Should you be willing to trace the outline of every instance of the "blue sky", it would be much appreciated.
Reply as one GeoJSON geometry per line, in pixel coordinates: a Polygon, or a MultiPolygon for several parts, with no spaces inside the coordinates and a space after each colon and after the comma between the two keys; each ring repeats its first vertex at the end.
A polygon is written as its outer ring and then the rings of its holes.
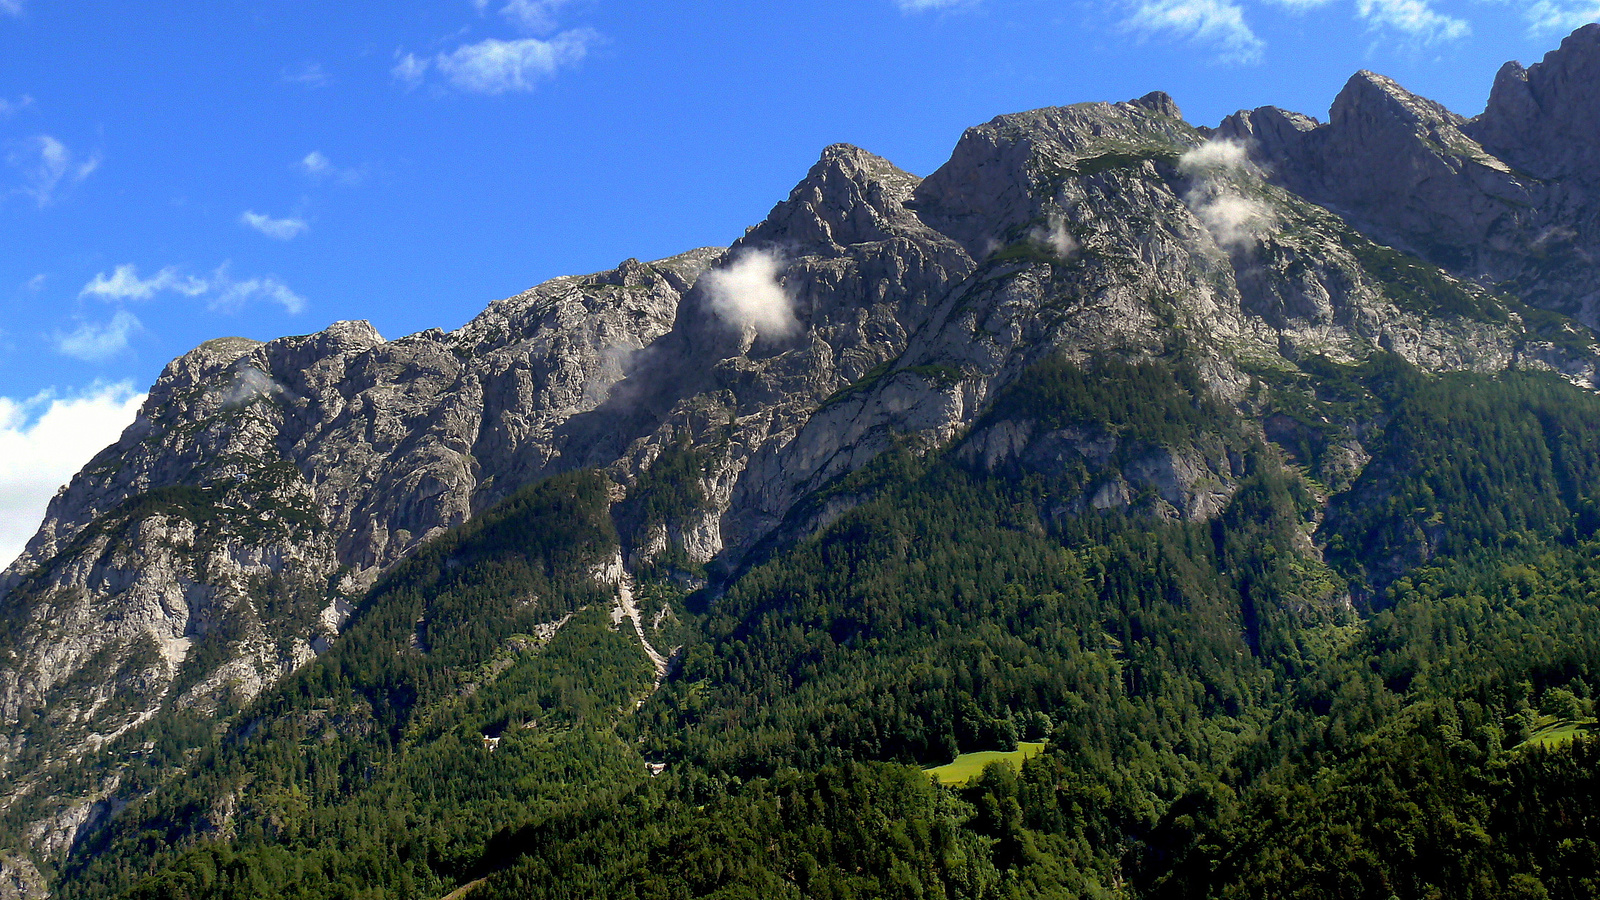
{"type": "Polygon", "coordinates": [[[629,0],[452,0],[330,4],[299,0],[143,3],[0,0],[0,558],[10,558],[5,528],[31,532],[41,500],[131,417],[129,404],[170,358],[209,338],[233,333],[261,339],[316,330],[339,318],[368,318],[387,336],[462,324],[486,304],[546,278],[733,240],[788,192],[828,143],[847,140],[924,175],[942,163],[964,128],[1005,112],[1080,101],[1128,99],[1158,88],[1173,94],[1193,123],[1213,124],[1232,110],[1272,103],[1321,117],[1350,73],[1369,67],[1468,116],[1481,110],[1497,67],[1508,58],[1533,63],[1574,27],[1600,16],[1600,0],[1128,0],[821,0],[793,4],[633,2],[629,0]]]}

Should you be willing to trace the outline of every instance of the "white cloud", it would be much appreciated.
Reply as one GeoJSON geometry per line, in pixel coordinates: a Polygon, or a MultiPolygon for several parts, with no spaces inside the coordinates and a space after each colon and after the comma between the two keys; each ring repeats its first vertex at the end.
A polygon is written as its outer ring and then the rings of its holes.
{"type": "Polygon", "coordinates": [[[15,100],[8,100],[0,97],[0,118],[5,118],[32,105],[34,101],[32,97],[27,95],[23,95],[15,100]]]}
{"type": "Polygon", "coordinates": [[[1530,33],[1536,35],[1569,32],[1589,23],[1600,21],[1600,0],[1537,0],[1524,6],[1523,14],[1529,25],[1530,33]]]}
{"type": "Polygon", "coordinates": [[[74,332],[56,335],[57,350],[67,356],[89,362],[104,361],[128,349],[130,336],[144,328],[139,320],[126,310],[118,310],[109,322],[101,325],[84,321],[74,332]]]}
{"type": "Polygon", "coordinates": [[[26,290],[36,293],[42,290],[47,282],[49,276],[44,273],[38,273],[26,282],[24,286],[26,290]]]}
{"type": "Polygon", "coordinates": [[[1242,144],[1228,140],[1211,140],[1182,153],[1178,161],[1178,169],[1195,182],[1185,195],[1185,202],[1209,232],[1218,245],[1230,251],[1254,246],[1261,233],[1276,226],[1277,216],[1268,203],[1240,195],[1230,177],[1249,169],[1248,152],[1242,144]]]}
{"type": "Polygon", "coordinates": [[[298,314],[306,308],[307,301],[274,276],[265,276],[236,281],[228,272],[229,265],[225,263],[208,276],[200,277],[182,273],[175,267],[167,267],[147,279],[140,278],[133,264],[117,266],[112,274],[99,273],[81,290],[80,297],[91,296],[110,301],[146,300],[160,293],[172,292],[191,297],[205,297],[209,309],[233,312],[251,302],[264,301],[280,304],[289,314],[298,314]]]}
{"type": "Polygon", "coordinates": [[[307,175],[318,180],[331,181],[341,185],[352,186],[361,182],[365,175],[361,168],[336,166],[326,154],[318,150],[313,150],[305,155],[298,163],[299,168],[307,175]]]}
{"type": "Polygon", "coordinates": [[[1121,23],[1125,30],[1144,35],[1168,35],[1216,48],[1220,62],[1241,64],[1258,62],[1265,46],[1247,23],[1241,5],[1227,0],[1137,0],[1132,13],[1121,23]]]}
{"type": "Polygon", "coordinates": [[[574,29],[562,32],[547,40],[530,38],[508,41],[490,38],[475,44],[464,45],[449,53],[440,53],[433,63],[454,87],[467,92],[490,94],[532,90],[538,82],[554,76],[558,70],[580,62],[599,37],[592,29],[574,29]]]}
{"type": "Polygon", "coordinates": [[[210,286],[205,281],[188,275],[180,274],[175,267],[164,268],[148,279],[138,277],[136,265],[126,264],[116,267],[110,276],[99,272],[80,292],[79,297],[96,297],[103,300],[146,300],[158,293],[174,292],[193,297],[206,293],[210,286]]]}
{"type": "Polygon", "coordinates": [[[307,304],[305,299],[297,294],[276,278],[269,276],[254,278],[243,281],[234,281],[225,275],[226,265],[214,275],[211,283],[215,295],[207,302],[210,309],[233,312],[254,301],[265,301],[280,304],[289,314],[297,314],[303,311],[307,304]]]}
{"type": "Polygon", "coordinates": [[[227,406],[246,405],[257,399],[290,392],[270,376],[253,365],[248,365],[239,370],[222,403],[227,406]]]}
{"type": "Polygon", "coordinates": [[[1276,226],[1276,217],[1271,207],[1260,201],[1222,191],[1216,193],[1188,198],[1191,209],[1211,234],[1216,243],[1226,249],[1235,250],[1253,246],[1261,233],[1276,226]]]}
{"type": "Polygon", "coordinates": [[[1213,173],[1227,173],[1243,168],[1248,164],[1248,153],[1244,146],[1232,140],[1211,140],[1185,152],[1179,157],[1178,164],[1180,171],[1191,177],[1213,173]]]}
{"type": "Polygon", "coordinates": [[[123,429],[133,421],[145,395],[136,394],[129,383],[96,386],[76,397],[58,398],[47,392],[22,401],[0,396],[0,565],[9,565],[21,551],[42,520],[51,496],[100,450],[116,441],[123,429]]]}
{"type": "Polygon", "coordinates": [[[1436,12],[1425,0],[1357,0],[1357,14],[1373,28],[1389,29],[1403,33],[1417,42],[1428,44],[1465,37],[1471,30],[1469,23],[1464,20],[1436,12]]]}
{"type": "Polygon", "coordinates": [[[960,6],[969,5],[977,0],[894,0],[901,12],[915,13],[954,8],[960,6]]]}
{"type": "Polygon", "coordinates": [[[329,173],[333,170],[331,162],[327,156],[319,151],[311,151],[300,162],[301,167],[309,174],[319,176],[329,173]]]}
{"type": "Polygon", "coordinates": [[[307,222],[298,218],[288,218],[274,219],[269,216],[246,210],[240,217],[241,223],[271,238],[287,241],[293,238],[308,228],[307,222]]]}
{"type": "Polygon", "coordinates": [[[321,87],[330,83],[332,79],[323,68],[319,62],[306,62],[297,67],[286,67],[279,73],[284,82],[301,84],[309,87],[321,87]]]}
{"type": "Polygon", "coordinates": [[[421,58],[410,52],[402,53],[398,48],[395,52],[396,63],[391,70],[391,74],[394,79],[404,84],[409,88],[414,88],[420,85],[431,62],[425,58],[421,58]]]}
{"type": "Polygon", "coordinates": [[[60,190],[80,183],[96,170],[101,160],[98,155],[86,159],[75,154],[60,141],[50,135],[39,135],[24,142],[8,154],[8,162],[23,174],[25,184],[16,191],[32,198],[41,209],[53,202],[60,190]]]}
{"type": "Polygon", "coordinates": [[[1079,245],[1067,229],[1065,221],[1059,218],[1051,218],[1047,225],[1039,225],[1029,231],[1029,239],[1049,250],[1060,260],[1070,259],[1079,250],[1079,245]]]}
{"type": "Polygon", "coordinates": [[[706,272],[699,281],[706,291],[712,311],[725,321],[739,328],[752,328],[761,337],[782,337],[794,333],[799,327],[793,308],[793,302],[778,277],[785,261],[779,253],[765,250],[744,250],[723,267],[706,272]]]}
{"type": "Polygon", "coordinates": [[[1267,0],[1276,5],[1283,6],[1295,11],[1302,11],[1313,8],[1322,7],[1334,2],[1334,0],[1267,0]]]}
{"type": "MultiPolygon", "coordinates": [[[[547,32],[556,29],[555,12],[567,4],[570,0],[510,0],[500,10],[501,14],[514,24],[530,32],[539,33],[547,32]]],[[[487,4],[479,4],[480,11],[487,4]]]]}

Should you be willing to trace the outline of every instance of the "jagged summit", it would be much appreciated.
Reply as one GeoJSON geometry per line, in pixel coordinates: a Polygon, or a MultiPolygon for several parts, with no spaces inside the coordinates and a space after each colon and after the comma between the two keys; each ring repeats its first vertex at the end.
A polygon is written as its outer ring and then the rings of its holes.
{"type": "Polygon", "coordinates": [[[1516,294],[1531,304],[1572,314],[1592,327],[1600,324],[1600,221],[1595,209],[1600,123],[1600,25],[1579,28],[1542,62],[1525,70],[1514,62],[1502,67],[1484,114],[1470,120],[1408,91],[1390,78],[1365,71],[1352,77],[1333,104],[1328,124],[1269,107],[1230,115],[1217,129],[1216,136],[1244,143],[1276,183],[1343,216],[1380,241],[1399,246],[1468,279],[1516,294]]]}
{"type": "Polygon", "coordinates": [[[1498,155],[1519,168],[1541,179],[1573,178],[1600,185],[1600,71],[1600,24],[1589,24],[1573,32],[1539,62],[1525,69],[1519,63],[1509,62],[1498,72],[1485,112],[1466,129],[1498,155]]]}
{"type": "Polygon", "coordinates": [[[1408,91],[1391,78],[1368,70],[1361,70],[1351,77],[1336,98],[1330,109],[1330,124],[1336,127],[1356,127],[1365,122],[1380,120],[1404,122],[1417,129],[1432,131],[1444,127],[1461,125],[1467,120],[1438,103],[1408,91]]]}
{"type": "Polygon", "coordinates": [[[735,248],[768,245],[785,248],[791,253],[804,253],[814,246],[836,249],[850,245],[917,235],[930,238],[929,231],[906,206],[921,179],[899,168],[888,160],[852,145],[840,143],[825,148],[818,161],[792,191],[787,199],[776,205],[763,222],[735,244],[735,248]]]}
{"type": "Polygon", "coordinates": [[[1008,231],[1043,218],[1042,198],[1034,190],[1042,181],[1096,159],[1107,161],[1159,151],[1171,154],[1199,142],[1200,133],[1177,117],[1177,105],[1158,91],[1136,101],[1117,103],[1087,103],[1002,115],[964,132],[949,160],[919,185],[914,198],[916,209],[932,226],[958,240],[974,256],[984,256],[988,246],[1008,231]]]}

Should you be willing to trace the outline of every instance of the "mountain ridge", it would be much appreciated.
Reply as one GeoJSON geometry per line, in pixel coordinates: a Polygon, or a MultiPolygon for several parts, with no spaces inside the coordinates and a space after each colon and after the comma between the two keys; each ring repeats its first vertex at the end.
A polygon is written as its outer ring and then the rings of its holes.
{"type": "MultiPolygon", "coordinates": [[[[1268,107],[1231,116],[1214,130],[1189,127],[1167,94],[1003,115],[964,132],[946,165],[920,179],[859,148],[833,144],[770,215],[732,245],[545,283],[491,305],[460,329],[385,340],[364,321],[270,342],[210,341],[167,365],[134,425],[57,496],[28,550],[0,578],[6,660],[0,672],[0,717],[15,731],[0,749],[0,768],[12,781],[0,809],[43,803],[16,831],[39,862],[65,859],[139,794],[113,765],[98,783],[47,796],[43,786],[144,725],[190,714],[218,725],[326,651],[386,572],[442,536],[552,475],[603,471],[627,571],[663,568],[683,584],[724,586],[774,551],[821,532],[874,495],[849,485],[888,453],[953,451],[987,472],[1015,470],[1072,481],[1078,494],[1057,499],[1058,519],[1094,510],[1171,522],[1217,522],[1250,482],[1247,446],[1227,435],[1185,433],[1170,446],[1098,426],[995,416],[997,401],[1058,362],[1139,364],[1179,362],[1199,392],[1250,414],[1270,385],[1320,358],[1350,366],[1388,353],[1425,372],[1539,370],[1594,389],[1596,357],[1593,328],[1600,271],[1587,255],[1600,230],[1582,147],[1552,137],[1550,158],[1509,142],[1529,122],[1544,128],[1595,97],[1581,92],[1600,65],[1600,26],[1585,26],[1534,67],[1501,69],[1485,115],[1469,121],[1368,71],[1351,78],[1326,124],[1268,107]]],[[[1360,421],[1263,426],[1261,437],[1324,428],[1327,446],[1299,463],[1328,486],[1353,483],[1371,457],[1360,421]]],[[[1315,560],[1318,513],[1283,540],[1315,560]]]]}

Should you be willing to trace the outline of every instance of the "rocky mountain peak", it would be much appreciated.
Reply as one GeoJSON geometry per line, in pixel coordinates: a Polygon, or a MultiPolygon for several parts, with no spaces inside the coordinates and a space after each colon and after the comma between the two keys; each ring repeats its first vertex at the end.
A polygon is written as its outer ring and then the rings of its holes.
{"type": "Polygon", "coordinates": [[[885,240],[927,230],[905,205],[921,180],[883,158],[851,145],[841,143],[828,146],[807,174],[793,189],[788,198],[775,206],[766,219],[734,247],[776,245],[793,254],[830,251],[853,244],[885,240]]]}
{"type": "Polygon", "coordinates": [[[1600,24],[1589,24],[1573,32],[1541,61],[1525,69],[1519,62],[1508,62],[1498,73],[1485,111],[1467,130],[1500,157],[1535,176],[1546,179],[1570,177],[1596,181],[1595,169],[1600,163],[1600,24]]]}
{"type": "Polygon", "coordinates": [[[1335,100],[1330,110],[1330,123],[1337,129],[1359,128],[1368,123],[1378,122],[1405,126],[1415,131],[1430,131],[1462,124],[1467,120],[1438,103],[1408,91],[1391,78],[1362,69],[1350,78],[1335,100]]]}
{"type": "Polygon", "coordinates": [[[1130,101],[1130,105],[1141,107],[1149,110],[1155,114],[1181,120],[1182,112],[1175,100],[1166,92],[1157,90],[1149,93],[1133,101],[1130,101]]]}
{"type": "Polygon", "coordinates": [[[1241,110],[1225,118],[1213,134],[1213,138],[1232,141],[1249,146],[1257,157],[1268,160],[1281,159],[1291,152],[1296,152],[1305,135],[1315,130],[1321,124],[1311,116],[1270,106],[1250,110],[1241,110]]]}
{"type": "Polygon", "coordinates": [[[919,185],[913,203],[928,223],[961,242],[973,256],[981,256],[1007,233],[1042,217],[1040,184],[1090,161],[1161,152],[1173,154],[1199,140],[1199,132],[1181,120],[1177,105],[1166,95],[1157,91],[1134,101],[1118,103],[1086,103],[1003,115],[965,132],[948,161],[919,185]]]}

